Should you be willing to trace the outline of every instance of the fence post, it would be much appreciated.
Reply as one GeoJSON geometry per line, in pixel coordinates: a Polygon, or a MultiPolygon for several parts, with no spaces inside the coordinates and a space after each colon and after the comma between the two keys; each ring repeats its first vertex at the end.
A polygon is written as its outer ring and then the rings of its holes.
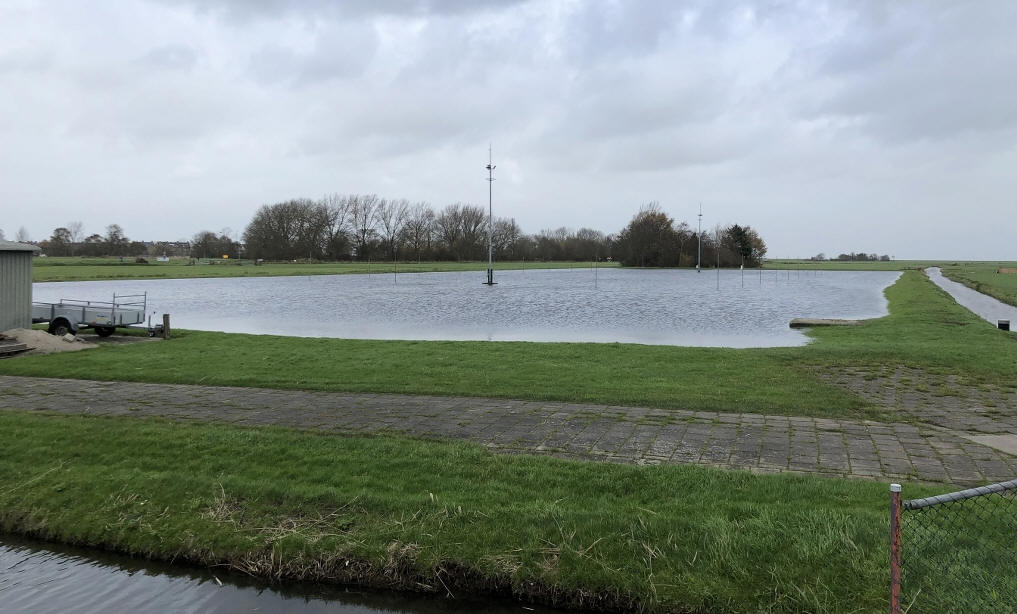
{"type": "Polygon", "coordinates": [[[171,334],[170,323],[170,314],[162,314],[163,318],[163,326],[162,335],[163,339],[169,339],[171,334]]]}
{"type": "Polygon", "coordinates": [[[901,614],[901,569],[900,565],[901,535],[900,523],[901,515],[901,486],[897,484],[890,484],[890,610],[891,614],[901,614]]]}

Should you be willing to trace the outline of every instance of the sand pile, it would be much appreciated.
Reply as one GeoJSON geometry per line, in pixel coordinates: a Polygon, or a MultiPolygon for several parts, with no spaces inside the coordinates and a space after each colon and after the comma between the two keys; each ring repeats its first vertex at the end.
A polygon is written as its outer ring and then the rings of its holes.
{"type": "Polygon", "coordinates": [[[75,351],[98,347],[94,344],[85,342],[79,338],[75,337],[69,341],[40,330],[18,329],[11,329],[0,334],[0,335],[9,339],[16,339],[18,343],[23,343],[34,349],[28,354],[48,354],[58,352],[75,351]]]}

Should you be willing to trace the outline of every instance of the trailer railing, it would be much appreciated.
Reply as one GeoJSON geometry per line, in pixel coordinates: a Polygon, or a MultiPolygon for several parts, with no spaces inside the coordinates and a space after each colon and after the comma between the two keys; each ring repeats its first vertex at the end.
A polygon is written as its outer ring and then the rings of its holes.
{"type": "Polygon", "coordinates": [[[62,310],[60,314],[66,316],[68,309],[80,309],[79,323],[87,321],[87,310],[101,310],[110,312],[109,320],[111,324],[123,325],[123,313],[128,312],[135,314],[139,312],[143,315],[140,321],[144,321],[144,315],[147,311],[147,292],[140,294],[132,294],[126,295],[113,293],[113,301],[98,301],[61,298],[58,303],[33,302],[33,305],[48,308],[51,320],[57,316],[57,310],[62,310]]]}
{"type": "Polygon", "coordinates": [[[891,544],[890,557],[891,585],[890,590],[891,614],[913,614],[949,612],[1017,613],[1017,479],[1005,482],[914,500],[901,501],[901,487],[891,484],[891,544]]]}

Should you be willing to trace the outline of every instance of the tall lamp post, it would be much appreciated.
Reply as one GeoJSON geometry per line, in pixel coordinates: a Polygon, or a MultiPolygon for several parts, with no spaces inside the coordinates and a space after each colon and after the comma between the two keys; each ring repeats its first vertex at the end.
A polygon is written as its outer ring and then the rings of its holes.
{"type": "Polygon", "coordinates": [[[493,179],[493,170],[497,167],[492,164],[491,147],[489,144],[489,162],[486,166],[489,175],[487,179],[489,183],[489,207],[488,230],[489,264],[487,271],[487,280],[484,284],[490,286],[496,284],[493,280],[493,210],[492,205],[493,179]]]}
{"type": "Polygon", "coordinates": [[[700,211],[698,215],[699,222],[698,223],[697,242],[698,240],[697,253],[697,264],[696,268],[697,272],[701,272],[701,234],[702,208],[700,202],[700,211]]]}

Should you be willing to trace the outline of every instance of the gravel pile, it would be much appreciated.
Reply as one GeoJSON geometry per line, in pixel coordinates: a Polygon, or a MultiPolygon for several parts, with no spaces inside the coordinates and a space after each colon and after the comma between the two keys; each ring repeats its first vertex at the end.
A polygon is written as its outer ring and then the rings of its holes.
{"type": "Polygon", "coordinates": [[[18,343],[23,343],[34,349],[28,354],[48,354],[58,352],[77,351],[97,347],[95,344],[86,342],[76,337],[69,336],[69,340],[64,337],[57,337],[40,330],[18,329],[5,330],[1,335],[9,339],[16,339],[18,343]]]}

